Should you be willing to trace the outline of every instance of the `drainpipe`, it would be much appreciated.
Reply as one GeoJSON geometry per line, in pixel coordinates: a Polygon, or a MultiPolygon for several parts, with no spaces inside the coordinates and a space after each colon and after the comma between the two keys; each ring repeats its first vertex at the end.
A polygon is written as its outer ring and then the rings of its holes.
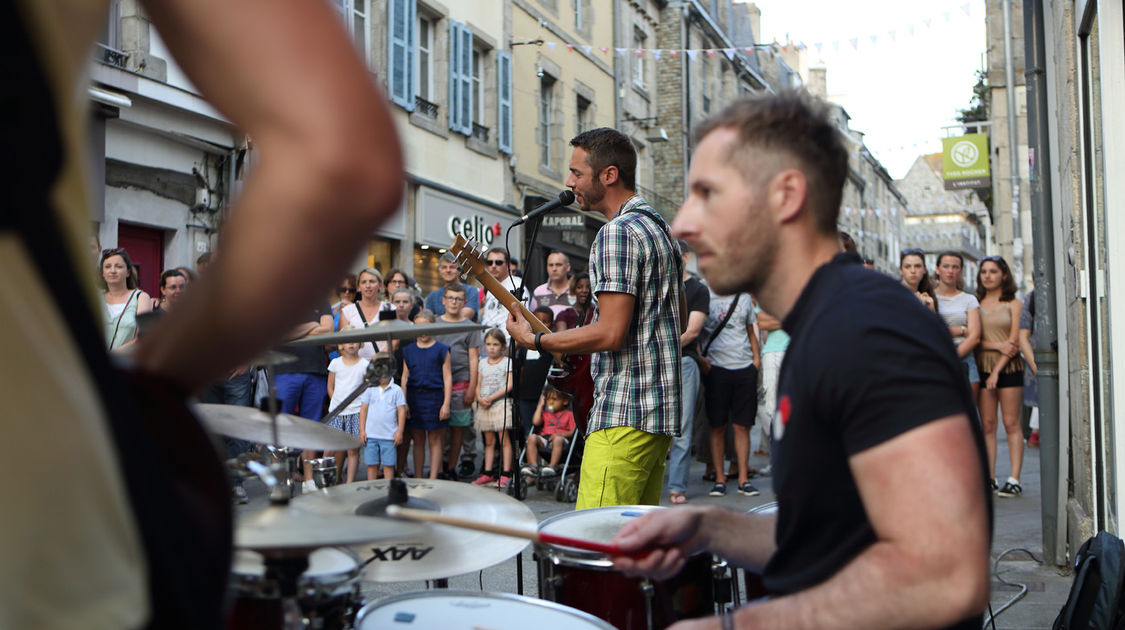
{"type": "Polygon", "coordinates": [[[1026,0],[1024,7],[1024,21],[1028,140],[1029,149],[1034,151],[1029,173],[1034,247],[1033,256],[1035,293],[1034,350],[1038,369],[1037,378],[1040,425],[1040,457],[1042,537],[1045,560],[1057,565],[1066,564],[1066,485],[1060,465],[1059,393],[1057,319],[1054,254],[1054,232],[1052,228],[1049,129],[1046,77],[1046,55],[1043,0],[1026,0]]]}
{"type": "Polygon", "coordinates": [[[1009,139],[1009,148],[1013,250],[1012,271],[1018,286],[1022,288],[1024,284],[1023,257],[1023,243],[1021,234],[1020,209],[1020,193],[1017,117],[1016,104],[1014,62],[1012,40],[1011,0],[1002,0],[1002,7],[1006,90],[1007,102],[1007,123],[1009,139]]]}

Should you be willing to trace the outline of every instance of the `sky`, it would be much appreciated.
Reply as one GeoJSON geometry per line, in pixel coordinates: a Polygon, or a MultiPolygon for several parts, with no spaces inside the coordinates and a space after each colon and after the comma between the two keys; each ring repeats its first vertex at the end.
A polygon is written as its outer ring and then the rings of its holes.
{"type": "Polygon", "coordinates": [[[984,66],[986,45],[984,0],[932,0],[924,3],[899,0],[860,0],[848,3],[837,0],[755,0],[762,13],[760,42],[805,43],[810,66],[823,65],[827,70],[828,98],[848,110],[851,128],[865,133],[865,144],[895,178],[903,177],[918,155],[942,151],[940,139],[949,133],[941,127],[955,123],[958,110],[970,107],[976,71],[984,66]]]}

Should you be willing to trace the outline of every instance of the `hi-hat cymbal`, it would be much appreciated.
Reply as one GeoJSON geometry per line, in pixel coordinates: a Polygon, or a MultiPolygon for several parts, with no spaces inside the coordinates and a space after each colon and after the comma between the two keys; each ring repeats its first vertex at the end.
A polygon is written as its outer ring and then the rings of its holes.
{"type": "Polygon", "coordinates": [[[298,361],[298,357],[294,355],[274,350],[268,350],[251,359],[248,364],[252,366],[265,367],[271,365],[279,365],[298,361]]]}
{"type": "Polygon", "coordinates": [[[271,505],[261,510],[237,513],[234,540],[235,547],[263,552],[290,552],[330,546],[354,545],[391,538],[395,539],[410,535],[419,527],[409,522],[388,518],[349,515],[326,515],[303,510],[291,504],[286,506],[271,505]]]}
{"type": "Polygon", "coordinates": [[[423,335],[432,336],[485,330],[485,326],[470,321],[453,323],[439,322],[431,324],[417,325],[397,320],[387,320],[374,323],[365,328],[349,329],[334,333],[306,337],[286,342],[286,346],[329,345],[354,342],[383,341],[390,339],[414,339],[423,335]]]}
{"type": "MultiPolygon", "coordinates": [[[[212,432],[225,436],[263,444],[274,444],[274,438],[270,415],[255,408],[230,405],[208,404],[195,404],[193,409],[206,427],[212,432]]],[[[277,446],[282,446],[312,450],[345,450],[358,448],[363,445],[358,438],[347,433],[318,422],[287,414],[277,414],[277,446]]]]}
{"type": "MultiPolygon", "coordinates": [[[[378,543],[352,547],[364,561],[371,560],[364,568],[365,579],[378,582],[391,582],[438,579],[481,570],[513,557],[528,545],[526,540],[449,526],[429,523],[416,525],[410,534],[399,537],[381,539],[378,543]]],[[[525,505],[497,489],[441,480],[406,480],[409,497],[406,507],[431,510],[484,522],[534,530],[538,526],[534,513],[525,505]]],[[[388,480],[376,480],[335,486],[294,499],[293,503],[304,510],[327,515],[383,515],[388,502],[388,480]]]]}

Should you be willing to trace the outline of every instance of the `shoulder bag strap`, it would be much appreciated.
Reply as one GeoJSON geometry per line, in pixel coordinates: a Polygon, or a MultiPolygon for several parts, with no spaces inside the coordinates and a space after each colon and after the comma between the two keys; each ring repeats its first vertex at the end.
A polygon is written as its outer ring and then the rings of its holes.
{"type": "Polygon", "coordinates": [[[369,325],[364,314],[360,304],[357,300],[354,304],[361,320],[366,328],[369,325]]]}
{"type": "Polygon", "coordinates": [[[138,291],[134,290],[129,296],[122,311],[118,314],[113,336],[108,347],[112,348],[115,342],[121,321],[126,313],[133,298],[137,293],[138,291]]]}
{"type": "Polygon", "coordinates": [[[727,313],[708,340],[706,344],[701,351],[701,356],[706,356],[713,342],[730,320],[738,304],[741,294],[737,293],[727,313]]]}

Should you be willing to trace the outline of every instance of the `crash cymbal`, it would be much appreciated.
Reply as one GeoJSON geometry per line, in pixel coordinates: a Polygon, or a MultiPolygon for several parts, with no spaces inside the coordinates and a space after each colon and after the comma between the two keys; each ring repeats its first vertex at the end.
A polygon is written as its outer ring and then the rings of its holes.
{"type": "MultiPolygon", "coordinates": [[[[274,444],[273,430],[269,414],[254,408],[231,405],[207,404],[195,404],[194,410],[205,426],[213,432],[225,436],[263,444],[274,444]]],[[[358,448],[363,445],[358,438],[347,433],[318,422],[287,414],[277,414],[277,446],[282,446],[312,450],[345,450],[358,448]]]]}
{"type": "Polygon", "coordinates": [[[269,350],[251,359],[247,364],[258,367],[266,367],[272,365],[278,365],[296,362],[298,357],[294,355],[274,350],[269,350]]]}
{"type": "Polygon", "coordinates": [[[411,536],[418,526],[406,521],[370,516],[340,515],[328,515],[303,510],[291,504],[282,506],[272,505],[260,510],[237,513],[234,540],[234,547],[264,552],[292,552],[330,546],[354,545],[387,539],[396,539],[411,536]]]}
{"type": "Polygon", "coordinates": [[[383,341],[390,339],[414,339],[423,335],[441,335],[485,330],[485,326],[470,321],[454,323],[440,322],[431,324],[417,325],[397,320],[387,320],[374,323],[365,328],[349,329],[334,333],[312,336],[286,342],[286,346],[329,345],[354,342],[383,341]]]}
{"type": "MultiPolygon", "coordinates": [[[[526,540],[443,525],[418,523],[408,536],[381,539],[378,543],[352,546],[366,564],[363,579],[379,582],[393,582],[438,579],[481,570],[513,557],[528,545],[526,540]]],[[[527,506],[495,488],[440,480],[406,480],[409,499],[405,506],[497,524],[534,530],[537,524],[534,514],[527,506]]],[[[375,480],[335,486],[294,499],[293,503],[304,510],[327,515],[383,515],[388,504],[388,480],[375,480]]]]}

